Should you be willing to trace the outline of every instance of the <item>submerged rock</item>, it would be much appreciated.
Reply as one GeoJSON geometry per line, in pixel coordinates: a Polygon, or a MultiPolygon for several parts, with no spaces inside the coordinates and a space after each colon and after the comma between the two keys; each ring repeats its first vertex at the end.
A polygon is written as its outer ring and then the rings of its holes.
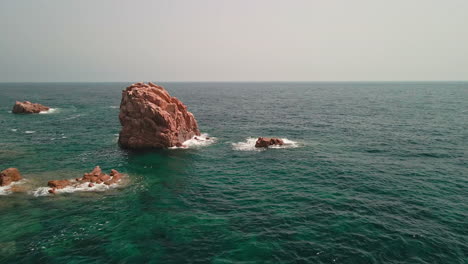
{"type": "Polygon", "coordinates": [[[269,138],[259,137],[256,142],[255,145],[255,147],[263,147],[265,148],[274,145],[283,145],[284,143],[282,139],[278,138],[269,138]]]}
{"type": "Polygon", "coordinates": [[[150,82],[147,84],[141,82],[133,84],[125,89],[122,93],[122,97],[119,117],[122,129],[119,135],[119,143],[121,147],[134,149],[155,148],[165,148],[177,146],[182,146],[183,142],[192,138],[193,136],[200,135],[197,123],[192,113],[188,112],[187,107],[178,99],[170,96],[168,92],[162,87],[154,84],[150,82]]]}
{"type": "Polygon", "coordinates": [[[50,108],[46,106],[36,103],[32,103],[28,101],[21,102],[17,101],[16,102],[14,106],[13,105],[12,113],[21,113],[25,114],[32,113],[38,113],[42,111],[48,111],[50,108]]]}
{"type": "Polygon", "coordinates": [[[21,175],[18,169],[16,168],[9,168],[0,172],[0,186],[6,186],[12,183],[13,182],[18,181],[22,179],[21,175]]]}

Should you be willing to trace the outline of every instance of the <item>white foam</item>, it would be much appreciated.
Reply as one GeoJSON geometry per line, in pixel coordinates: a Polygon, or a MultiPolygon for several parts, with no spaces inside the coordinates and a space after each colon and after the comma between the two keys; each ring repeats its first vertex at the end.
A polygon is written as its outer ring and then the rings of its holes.
{"type": "Polygon", "coordinates": [[[195,148],[204,147],[213,144],[216,140],[216,138],[212,137],[208,137],[210,136],[206,133],[204,133],[199,136],[195,136],[188,140],[182,143],[182,147],[172,147],[169,149],[182,149],[195,148]]]}
{"type": "Polygon", "coordinates": [[[11,187],[15,185],[19,185],[25,183],[26,181],[25,179],[21,179],[23,180],[13,182],[10,184],[6,186],[0,186],[0,195],[8,195],[12,193],[11,188],[11,187]]]}
{"type": "Polygon", "coordinates": [[[16,132],[18,130],[16,129],[11,129],[11,131],[16,132]]]}
{"type": "Polygon", "coordinates": [[[62,119],[65,120],[69,120],[78,118],[82,116],[82,114],[75,114],[77,115],[73,115],[69,117],[62,119]]]}
{"type": "MultiPolygon", "coordinates": [[[[234,150],[243,151],[262,151],[268,149],[266,148],[259,148],[255,147],[255,144],[257,140],[257,138],[247,138],[245,142],[232,143],[232,146],[234,150]]],[[[269,148],[276,149],[293,148],[297,148],[299,146],[297,142],[290,140],[286,138],[281,138],[285,144],[281,145],[274,145],[269,147],[269,148]]]]}
{"type": "Polygon", "coordinates": [[[37,132],[35,131],[25,131],[26,134],[31,134],[37,132]]]}
{"type": "MultiPolygon", "coordinates": [[[[89,186],[89,182],[80,183],[73,185],[71,185],[61,189],[56,189],[55,192],[57,194],[64,193],[85,192],[89,191],[98,192],[106,191],[117,187],[121,184],[119,184],[122,180],[117,181],[119,182],[109,185],[107,185],[103,183],[97,184],[99,183],[94,183],[94,186],[90,187],[89,186]]],[[[50,187],[40,187],[30,193],[35,196],[35,197],[53,195],[49,193],[50,187]]]]}
{"type": "Polygon", "coordinates": [[[58,112],[58,108],[49,108],[49,110],[45,111],[40,111],[39,114],[49,114],[56,113],[58,112]]]}
{"type": "Polygon", "coordinates": [[[109,106],[109,108],[114,109],[119,108],[119,106],[109,106]]]}

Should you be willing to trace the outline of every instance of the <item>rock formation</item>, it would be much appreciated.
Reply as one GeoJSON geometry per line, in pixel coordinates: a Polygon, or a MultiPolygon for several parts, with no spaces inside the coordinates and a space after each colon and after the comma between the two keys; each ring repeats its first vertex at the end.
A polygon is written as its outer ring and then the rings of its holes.
{"type": "Polygon", "coordinates": [[[282,139],[278,138],[269,138],[259,137],[256,142],[255,147],[268,147],[274,145],[283,145],[284,143],[282,139]]]}
{"type": "Polygon", "coordinates": [[[180,147],[183,142],[195,136],[200,134],[197,123],[192,113],[188,112],[187,107],[178,99],[170,96],[168,92],[162,87],[149,82],[148,84],[140,83],[133,84],[125,89],[122,93],[122,97],[119,117],[122,129],[119,135],[119,143],[121,147],[126,148],[138,149],[151,148],[166,148],[175,146],[180,147]]]}
{"type": "Polygon", "coordinates": [[[90,182],[90,184],[96,183],[99,184],[103,183],[107,185],[110,185],[117,182],[122,178],[122,174],[120,173],[116,170],[112,169],[109,175],[102,172],[102,171],[99,166],[97,166],[89,173],[85,173],[83,177],[81,178],[76,179],[76,181],[81,182],[90,182]]]}
{"type": "Polygon", "coordinates": [[[21,175],[18,169],[16,168],[9,168],[0,172],[0,186],[6,186],[12,183],[13,182],[18,181],[22,179],[21,175]]]}
{"type": "Polygon", "coordinates": [[[50,109],[50,108],[40,104],[36,103],[32,103],[28,101],[21,102],[17,101],[16,102],[14,106],[13,105],[12,113],[20,113],[24,114],[33,113],[38,113],[42,111],[46,111],[50,109]]]}
{"type": "Polygon", "coordinates": [[[72,182],[68,180],[51,180],[53,181],[49,181],[48,184],[49,187],[57,189],[61,189],[71,185],[72,182]]]}
{"type": "Polygon", "coordinates": [[[87,187],[92,187],[96,184],[101,184],[110,185],[116,183],[121,180],[123,175],[116,170],[112,169],[109,175],[102,172],[101,167],[97,166],[90,172],[84,174],[82,178],[76,178],[75,181],[69,180],[57,180],[49,181],[48,186],[52,188],[47,192],[55,194],[57,189],[62,189],[69,186],[76,187],[84,183],[89,183],[87,187]]]}

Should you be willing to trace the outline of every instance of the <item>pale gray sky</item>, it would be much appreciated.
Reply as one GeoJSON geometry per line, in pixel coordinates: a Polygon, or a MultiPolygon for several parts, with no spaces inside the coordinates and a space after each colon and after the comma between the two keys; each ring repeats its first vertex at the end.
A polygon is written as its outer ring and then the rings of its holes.
{"type": "Polygon", "coordinates": [[[464,80],[468,80],[468,1],[464,0],[265,0],[127,0],[0,0],[0,82],[17,81],[284,81],[464,80]]]}

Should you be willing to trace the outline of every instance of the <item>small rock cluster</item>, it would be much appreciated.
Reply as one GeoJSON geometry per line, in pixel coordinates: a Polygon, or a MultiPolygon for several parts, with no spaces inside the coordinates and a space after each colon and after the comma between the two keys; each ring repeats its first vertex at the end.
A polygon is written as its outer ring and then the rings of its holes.
{"type": "Polygon", "coordinates": [[[47,192],[55,194],[57,189],[62,189],[69,186],[76,186],[83,183],[89,183],[87,187],[92,187],[96,184],[101,184],[110,185],[116,183],[121,180],[123,175],[116,170],[112,169],[109,175],[102,172],[101,167],[97,166],[90,172],[84,174],[82,178],[76,178],[75,181],[69,180],[53,180],[48,182],[48,186],[52,188],[47,192]]]}

